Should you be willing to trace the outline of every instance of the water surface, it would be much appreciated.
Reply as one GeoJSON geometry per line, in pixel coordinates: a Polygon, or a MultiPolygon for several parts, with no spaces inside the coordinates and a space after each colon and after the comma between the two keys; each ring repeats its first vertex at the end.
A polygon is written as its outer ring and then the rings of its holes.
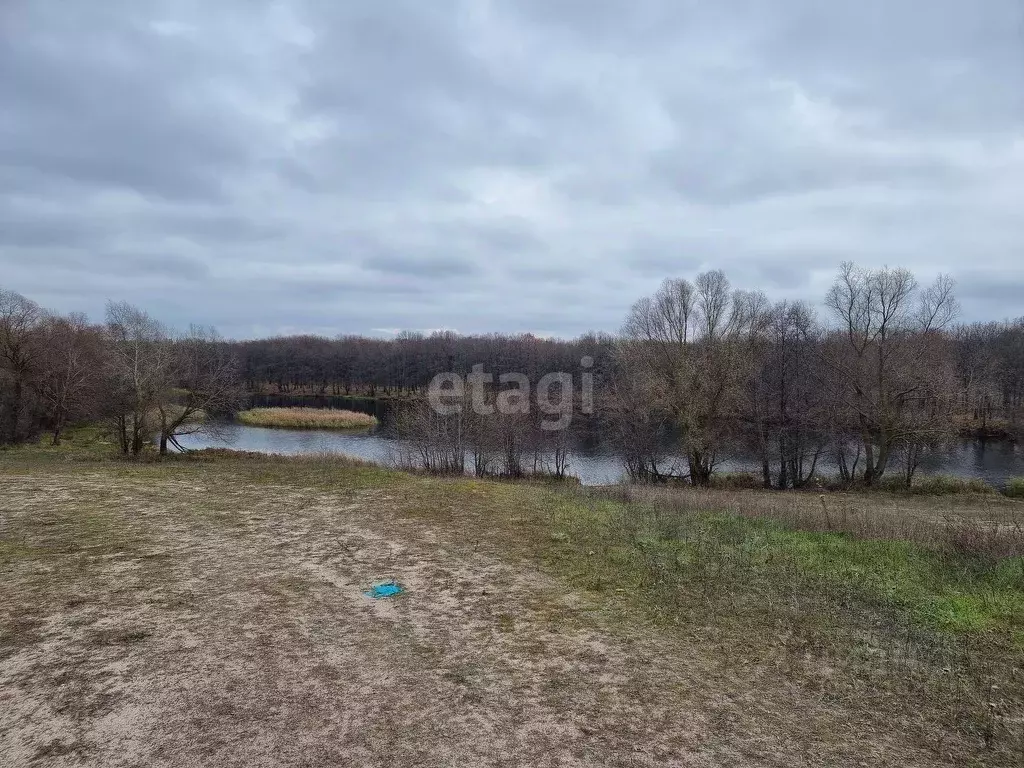
{"type": "MultiPolygon", "coordinates": [[[[388,463],[402,447],[402,442],[381,432],[365,432],[264,428],[231,423],[221,426],[219,438],[208,435],[181,436],[178,441],[187,449],[221,447],[239,450],[290,455],[332,453],[379,463],[388,463]]],[[[967,478],[978,478],[1000,487],[1004,485],[1009,477],[1024,476],[1024,453],[1019,446],[1003,442],[996,443],[964,440],[922,460],[919,474],[944,474],[967,478]]],[[[587,485],[615,483],[624,475],[623,463],[612,447],[598,444],[589,444],[571,452],[568,471],[587,485]]],[[[759,471],[759,464],[754,457],[742,457],[723,462],[719,469],[724,471],[759,471]]],[[[821,473],[831,475],[832,469],[826,461],[818,465],[821,473]]],[[[678,467],[685,465],[679,457],[676,461],[678,467]]],[[[898,467],[891,466],[889,472],[898,472],[898,467]]]]}

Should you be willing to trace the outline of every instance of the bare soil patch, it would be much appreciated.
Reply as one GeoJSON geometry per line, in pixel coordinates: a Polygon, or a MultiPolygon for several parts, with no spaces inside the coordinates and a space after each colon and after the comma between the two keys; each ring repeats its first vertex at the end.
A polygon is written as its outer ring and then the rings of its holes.
{"type": "Polygon", "coordinates": [[[839,687],[801,688],[763,660],[749,666],[648,623],[613,620],[604,595],[574,591],[539,567],[527,543],[532,489],[490,491],[491,484],[435,480],[352,469],[322,486],[279,472],[264,477],[226,464],[133,467],[87,464],[0,467],[0,766],[94,766],[406,766],[917,765],[958,764],[957,744],[945,751],[911,711],[898,717],[866,710],[839,687]],[[395,577],[407,590],[396,598],[374,602],[363,594],[369,583],[395,577]],[[487,515],[523,520],[523,538],[488,530],[487,515]]]}

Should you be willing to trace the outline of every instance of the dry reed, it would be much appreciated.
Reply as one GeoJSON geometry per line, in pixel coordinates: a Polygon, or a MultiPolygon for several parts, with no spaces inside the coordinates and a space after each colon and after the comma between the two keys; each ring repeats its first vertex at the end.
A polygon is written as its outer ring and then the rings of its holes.
{"type": "Polygon", "coordinates": [[[339,409],[322,409],[298,407],[277,407],[273,408],[256,408],[238,413],[236,417],[239,422],[251,426],[304,429],[368,429],[377,425],[377,419],[369,414],[339,409]]]}

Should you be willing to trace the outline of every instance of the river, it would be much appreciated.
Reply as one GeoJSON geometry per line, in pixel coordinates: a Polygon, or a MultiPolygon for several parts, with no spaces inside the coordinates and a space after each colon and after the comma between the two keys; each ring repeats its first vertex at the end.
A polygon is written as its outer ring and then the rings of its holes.
{"type": "MultiPolygon", "coordinates": [[[[355,433],[319,430],[270,429],[231,423],[220,426],[217,437],[202,434],[182,436],[178,441],[187,449],[218,447],[238,450],[289,455],[333,453],[380,463],[387,463],[401,446],[401,442],[380,432],[355,433]]],[[[1009,443],[964,440],[955,443],[939,453],[925,456],[918,471],[923,474],[944,474],[967,478],[979,478],[1001,488],[1010,477],[1024,476],[1024,449],[1009,443]]],[[[623,462],[610,446],[588,445],[571,452],[569,471],[587,485],[615,483],[624,475],[623,462]]],[[[758,471],[758,463],[750,457],[725,461],[719,468],[723,471],[758,471]]],[[[828,474],[829,468],[823,465],[822,470],[828,474]]]]}

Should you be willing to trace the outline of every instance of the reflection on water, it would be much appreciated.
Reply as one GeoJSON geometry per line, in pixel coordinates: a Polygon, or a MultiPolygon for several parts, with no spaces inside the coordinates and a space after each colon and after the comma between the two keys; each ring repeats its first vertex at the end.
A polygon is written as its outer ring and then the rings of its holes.
{"type": "MultiPolygon", "coordinates": [[[[379,463],[387,462],[401,442],[380,434],[263,428],[231,424],[222,426],[220,439],[204,435],[183,436],[178,440],[185,448],[224,447],[239,450],[290,455],[304,454],[335,453],[379,463]]],[[[967,478],[981,478],[999,487],[1010,477],[1024,476],[1024,452],[1021,447],[1006,443],[983,443],[975,441],[963,441],[937,455],[928,455],[922,460],[920,473],[947,474],[967,478]]],[[[571,455],[569,471],[587,485],[614,483],[622,478],[624,471],[620,458],[610,448],[598,446],[576,451],[571,455]]],[[[759,465],[753,458],[726,461],[719,468],[726,471],[758,471],[759,465]]],[[[823,462],[819,467],[822,474],[830,474],[833,468],[823,462]]]]}

